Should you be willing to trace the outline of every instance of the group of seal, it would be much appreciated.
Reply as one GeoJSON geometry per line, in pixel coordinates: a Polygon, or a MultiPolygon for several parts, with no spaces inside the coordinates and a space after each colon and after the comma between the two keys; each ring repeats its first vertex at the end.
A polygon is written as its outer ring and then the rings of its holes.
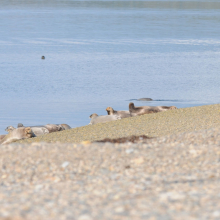
{"type": "MultiPolygon", "coordinates": [[[[8,126],[5,130],[9,133],[6,135],[0,135],[0,144],[6,144],[22,139],[44,135],[49,133],[61,131],[69,129],[71,129],[70,125],[64,124],[52,124],[33,126],[25,126],[21,123],[19,123],[16,129],[12,126],[8,126]]],[[[133,102],[129,103],[129,110],[125,110],[117,111],[115,110],[111,107],[106,107],[107,115],[103,115],[99,116],[95,113],[93,113],[90,117],[91,121],[90,121],[89,125],[93,125],[99,123],[104,123],[117,120],[124,118],[132,117],[147,114],[161,112],[178,108],[174,106],[145,106],[135,107],[133,102]]],[[[147,99],[150,101],[148,97],[147,99]]]]}
{"type": "Polygon", "coordinates": [[[40,136],[46,134],[54,132],[56,132],[71,129],[71,127],[67,124],[51,124],[36,126],[25,126],[21,123],[18,123],[18,124],[17,128],[13,127],[14,126],[9,126],[4,130],[8,132],[8,134],[6,135],[0,135],[0,144],[6,144],[11,143],[18,140],[23,139],[40,136]]]}
{"type": "Polygon", "coordinates": [[[161,112],[174,109],[177,109],[177,107],[173,106],[145,106],[135,107],[134,103],[130,102],[132,103],[129,103],[129,110],[126,111],[126,110],[117,111],[112,108],[113,107],[106,107],[107,115],[98,116],[96,113],[90,115],[91,120],[89,124],[91,125],[99,123],[103,123],[111,121],[118,120],[124,118],[132,117],[147,114],[161,112]]]}

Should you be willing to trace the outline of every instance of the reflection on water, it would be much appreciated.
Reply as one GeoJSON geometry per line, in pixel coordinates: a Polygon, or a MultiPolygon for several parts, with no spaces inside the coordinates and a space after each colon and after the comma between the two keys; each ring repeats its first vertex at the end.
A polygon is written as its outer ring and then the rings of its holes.
{"type": "Polygon", "coordinates": [[[74,127],[89,124],[89,115],[95,112],[99,114],[106,114],[105,109],[110,106],[117,110],[124,110],[128,109],[129,100],[146,97],[153,98],[153,102],[142,102],[134,100],[135,105],[175,105],[180,108],[219,102],[220,38],[219,40],[220,5],[219,1],[95,1],[53,0],[37,1],[33,0],[23,1],[1,0],[0,5],[0,66],[1,72],[0,95],[0,134],[4,133],[4,128],[10,125],[16,126],[20,122],[30,125],[52,123],[66,123],[74,127]],[[40,59],[43,54],[46,60],[40,59]]]}

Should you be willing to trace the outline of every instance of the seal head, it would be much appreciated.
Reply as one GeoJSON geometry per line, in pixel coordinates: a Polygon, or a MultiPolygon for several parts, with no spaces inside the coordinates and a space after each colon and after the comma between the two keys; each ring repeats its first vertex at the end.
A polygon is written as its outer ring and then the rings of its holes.
{"type": "Polygon", "coordinates": [[[4,130],[7,131],[9,133],[15,129],[13,126],[9,126],[4,130]]]}
{"type": "Polygon", "coordinates": [[[108,115],[116,115],[121,117],[122,118],[132,117],[131,116],[129,111],[117,111],[115,110],[111,107],[107,107],[106,110],[108,115]]]}

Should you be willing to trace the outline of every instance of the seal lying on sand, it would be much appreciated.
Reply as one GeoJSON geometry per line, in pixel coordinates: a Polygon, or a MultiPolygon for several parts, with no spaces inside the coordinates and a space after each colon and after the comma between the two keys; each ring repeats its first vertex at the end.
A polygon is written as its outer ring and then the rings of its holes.
{"type": "Polygon", "coordinates": [[[71,129],[71,127],[67,124],[60,124],[64,129],[65,130],[71,129]]]}
{"type": "Polygon", "coordinates": [[[31,126],[31,128],[33,132],[36,137],[46,134],[50,133],[49,132],[49,130],[47,128],[39,126],[40,127],[36,126],[31,126]]]}
{"type": "Polygon", "coordinates": [[[110,115],[116,115],[121,117],[122,118],[132,117],[131,116],[129,111],[116,111],[111,107],[107,107],[106,110],[109,116],[110,115]]]}
{"type": "Polygon", "coordinates": [[[99,116],[95,113],[91,115],[90,116],[91,120],[89,124],[91,125],[99,123],[104,123],[106,122],[113,121],[121,119],[121,117],[117,115],[111,115],[99,116]]]}
{"type": "MultiPolygon", "coordinates": [[[[45,125],[31,126],[28,126],[32,128],[30,129],[35,129],[37,132],[37,128],[39,133],[40,131],[39,127],[40,128],[41,128],[44,133],[40,134],[42,135],[43,134],[55,132],[65,130],[65,126],[68,127],[68,126],[70,127],[69,125],[65,124],[49,124],[45,125]],[[45,129],[46,127],[46,131],[45,129]]],[[[18,127],[20,127],[24,126],[21,122],[20,124],[19,122],[18,127]]]]}
{"type": "Polygon", "coordinates": [[[0,144],[6,144],[11,143],[18,140],[23,139],[34,137],[34,135],[30,127],[21,127],[13,130],[3,138],[0,142],[0,144]]]}
{"type": "Polygon", "coordinates": [[[146,114],[155,113],[169,110],[176,109],[178,108],[174,106],[146,106],[136,107],[135,108],[134,103],[129,103],[129,111],[132,117],[134,116],[146,114]]]}
{"type": "MultiPolygon", "coordinates": [[[[32,129],[32,133],[33,132],[35,137],[42,136],[42,135],[50,133],[49,132],[49,131],[46,127],[42,126],[28,126],[32,129]]],[[[18,128],[23,127],[25,126],[21,123],[18,123],[18,127],[17,125],[18,128]]]]}
{"type": "Polygon", "coordinates": [[[67,130],[72,128],[67,124],[57,124],[58,126],[62,126],[62,130],[67,130]]]}
{"type": "Polygon", "coordinates": [[[66,129],[61,125],[52,124],[48,124],[43,127],[46,127],[49,131],[49,133],[60,131],[61,131],[66,129]]]}

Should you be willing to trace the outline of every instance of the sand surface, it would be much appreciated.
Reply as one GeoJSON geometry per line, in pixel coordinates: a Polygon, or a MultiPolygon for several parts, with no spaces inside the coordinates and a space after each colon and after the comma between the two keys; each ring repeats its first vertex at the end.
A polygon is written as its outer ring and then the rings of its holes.
{"type": "Polygon", "coordinates": [[[38,138],[33,138],[25,141],[33,143],[16,143],[0,147],[0,219],[37,219],[54,219],[58,220],[65,219],[93,220],[100,219],[148,219],[152,220],[159,219],[220,219],[220,130],[219,116],[220,105],[214,105],[174,110],[167,112],[147,115],[99,125],[87,126],[44,136],[45,140],[53,143],[40,143],[38,138]],[[90,142],[108,137],[122,137],[126,134],[144,134],[158,138],[143,140],[135,144],[130,143],[118,144],[90,142]],[[76,139],[76,143],[55,143],[57,141],[64,142],[76,139]]]}
{"type": "Polygon", "coordinates": [[[79,143],[83,141],[92,141],[101,140],[105,138],[117,138],[124,137],[132,135],[146,135],[152,137],[157,137],[180,133],[187,132],[202,130],[207,129],[214,127],[220,127],[220,103],[215,105],[210,105],[172,110],[167,111],[158,113],[150,114],[128,118],[123,119],[106,123],[93,125],[84,126],[65,131],[52,133],[39,137],[19,141],[20,143],[45,142],[56,142],[58,141],[64,143],[79,143]]]}

